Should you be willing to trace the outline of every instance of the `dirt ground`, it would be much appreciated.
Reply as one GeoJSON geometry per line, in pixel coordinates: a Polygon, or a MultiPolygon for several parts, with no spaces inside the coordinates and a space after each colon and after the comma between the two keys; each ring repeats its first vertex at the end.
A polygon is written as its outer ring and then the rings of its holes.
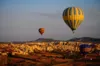
{"type": "Polygon", "coordinates": [[[96,66],[94,65],[99,66],[100,66],[100,62],[99,64],[100,60],[100,56],[98,56],[94,54],[88,55],[87,58],[85,58],[83,57],[74,59],[70,58],[66,58],[62,55],[64,54],[60,54],[48,52],[38,52],[40,53],[36,53],[32,55],[28,55],[24,56],[25,55],[20,55],[6,56],[0,56],[0,66],[96,66]]]}

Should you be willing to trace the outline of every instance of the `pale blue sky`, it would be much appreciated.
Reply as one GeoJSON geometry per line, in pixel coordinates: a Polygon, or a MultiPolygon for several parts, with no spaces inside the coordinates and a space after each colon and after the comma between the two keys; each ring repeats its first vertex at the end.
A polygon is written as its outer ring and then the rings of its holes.
{"type": "Polygon", "coordinates": [[[0,41],[19,41],[34,40],[40,38],[51,38],[61,40],[67,40],[71,38],[78,37],[93,37],[100,38],[100,33],[99,29],[100,21],[100,1],[98,0],[0,0],[0,41]],[[78,29],[76,30],[75,34],[73,34],[69,27],[65,24],[62,18],[62,14],[64,9],[72,6],[76,6],[81,7],[84,11],[85,15],[85,19],[78,29]],[[45,32],[43,36],[41,36],[38,32],[38,28],[41,28],[39,27],[44,27],[46,31],[45,32]]]}

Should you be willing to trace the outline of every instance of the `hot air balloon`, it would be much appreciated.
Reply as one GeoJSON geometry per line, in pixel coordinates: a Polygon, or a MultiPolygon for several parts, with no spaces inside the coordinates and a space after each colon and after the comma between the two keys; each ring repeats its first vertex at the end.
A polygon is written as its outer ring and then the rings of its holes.
{"type": "Polygon", "coordinates": [[[45,30],[44,28],[39,28],[39,30],[38,30],[41,35],[43,35],[43,34],[45,30]]]}
{"type": "Polygon", "coordinates": [[[82,22],[84,19],[84,14],[82,9],[78,7],[70,7],[66,8],[63,12],[63,19],[65,22],[70,28],[73,32],[74,34],[74,30],[76,30],[82,22]]]}
{"type": "Polygon", "coordinates": [[[80,53],[84,55],[85,55],[91,51],[92,50],[92,46],[87,44],[81,44],[80,47],[80,53]]]}

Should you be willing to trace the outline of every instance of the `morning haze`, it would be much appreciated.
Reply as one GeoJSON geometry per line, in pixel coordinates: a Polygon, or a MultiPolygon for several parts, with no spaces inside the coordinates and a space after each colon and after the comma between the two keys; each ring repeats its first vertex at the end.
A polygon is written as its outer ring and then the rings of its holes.
{"type": "Polygon", "coordinates": [[[100,21],[100,6],[99,8],[100,1],[98,0],[65,0],[32,0],[0,0],[0,41],[20,41],[35,40],[39,38],[51,38],[59,40],[67,40],[74,37],[91,37],[100,38],[100,33],[99,29],[100,21]],[[73,34],[69,27],[65,24],[62,18],[62,14],[64,9],[72,6],[77,6],[82,8],[84,12],[85,16],[85,18],[83,22],[75,32],[75,34],[73,34]],[[40,27],[44,27],[45,28],[45,32],[43,36],[40,35],[38,31],[38,30],[40,27]]]}

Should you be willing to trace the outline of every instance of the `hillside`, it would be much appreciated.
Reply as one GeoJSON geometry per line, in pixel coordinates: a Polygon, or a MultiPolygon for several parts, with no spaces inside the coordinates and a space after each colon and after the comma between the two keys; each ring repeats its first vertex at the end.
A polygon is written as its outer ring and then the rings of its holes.
{"type": "Polygon", "coordinates": [[[56,40],[49,38],[40,38],[34,41],[42,42],[40,41],[47,42],[57,41],[61,41],[60,40],[56,40]]]}
{"type": "Polygon", "coordinates": [[[96,38],[86,37],[83,37],[79,38],[73,38],[68,41],[76,41],[89,42],[100,42],[100,38],[96,38]]]}
{"type": "MultiPolygon", "coordinates": [[[[86,37],[82,37],[78,38],[73,38],[65,41],[74,41],[87,42],[100,43],[100,38],[96,38],[86,37]]],[[[57,40],[50,38],[38,38],[38,39],[31,41],[27,41],[28,42],[35,42],[33,41],[38,42],[55,42],[64,41],[62,40],[57,40]]],[[[16,44],[20,43],[18,44],[23,43],[27,42],[25,41],[13,41],[12,43],[16,44]]],[[[0,42],[0,44],[9,44],[11,42],[0,42]]]]}

